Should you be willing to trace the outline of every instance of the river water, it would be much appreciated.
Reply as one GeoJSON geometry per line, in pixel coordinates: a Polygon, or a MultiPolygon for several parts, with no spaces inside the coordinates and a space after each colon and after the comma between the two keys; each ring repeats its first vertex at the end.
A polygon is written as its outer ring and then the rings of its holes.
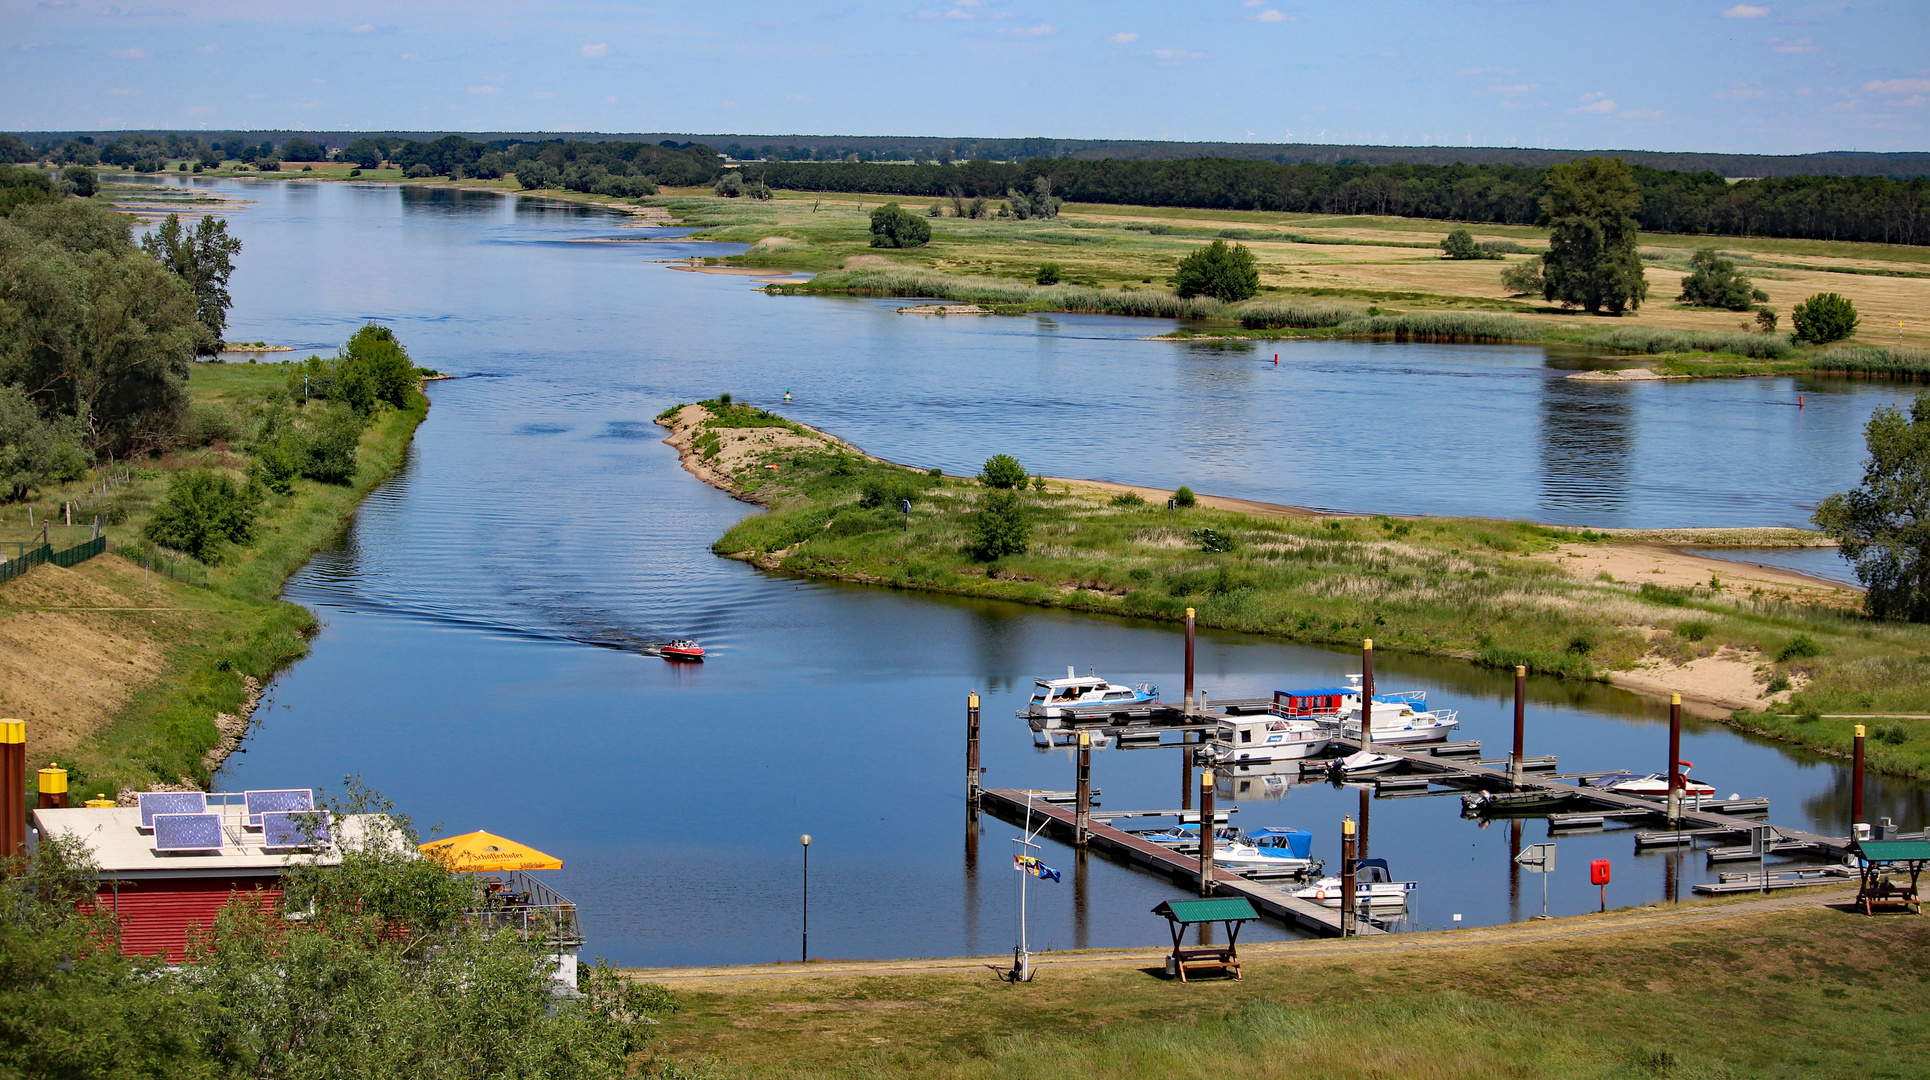
{"type": "MultiPolygon", "coordinates": [[[[742,278],[674,272],[658,261],[721,251],[591,211],[493,195],[376,186],[215,181],[253,201],[230,219],[242,241],[230,335],[328,351],[367,318],[393,326],[420,363],[448,372],[402,472],[371,495],[348,534],[291,581],[287,594],[322,614],[314,654],[274,682],[246,746],[216,778],[224,789],[325,785],[356,774],[429,830],[490,829],[561,856],[553,884],[582,905],[592,954],[631,964],[769,961],[797,955],[800,833],[812,833],[811,952],[834,958],[1008,951],[1017,907],[1009,825],[982,818],[976,858],[967,855],[962,785],[964,696],[985,693],[988,784],[1069,788],[1066,753],[1038,751],[1013,713],[1033,679],[1076,664],[1120,680],[1179,686],[1179,637],[1163,626],[781,578],[709,555],[708,542],[750,509],[685,475],[650,420],[668,405],[724,392],[784,409],[889,458],[964,473],[996,451],[1050,474],[1124,480],[1343,509],[1515,516],[1583,525],[1800,524],[1819,495],[1856,481],[1863,419],[1906,395],[1882,384],[1795,380],[1603,385],[1563,379],[1577,363],[1533,350],[1294,341],[1260,351],[1140,341],[1171,323],[1091,317],[931,319],[895,315],[898,302],[765,297],[742,278]],[[674,667],[623,647],[672,635],[699,636],[714,655],[703,667],[674,667]]],[[[1504,922],[1539,912],[1541,881],[1510,874],[1510,844],[1542,840],[1542,823],[1482,829],[1440,798],[1375,801],[1370,851],[1419,883],[1415,927],[1504,922]]],[[[1035,949],[1157,943],[1165,929],[1147,910],[1178,893],[1164,881],[1047,844],[1064,883],[1034,885],[1030,932],[1035,949]]],[[[1572,768],[1662,768],[1667,726],[1654,705],[1606,688],[1531,682],[1530,748],[1572,768]]],[[[1842,768],[1712,726],[1691,724],[1683,755],[1724,793],[1773,794],[1778,823],[1843,832],[1849,803],[1842,768]]],[[[1566,838],[1548,902],[1555,914],[1593,909],[1587,860],[1614,860],[1610,904],[1645,903],[1710,875],[1698,857],[1636,856],[1625,833],[1566,838]]],[[[1336,681],[1353,657],[1240,636],[1203,635],[1199,680],[1216,697],[1336,681]]],[[[1460,665],[1385,656],[1381,685],[1430,690],[1432,704],[1463,709],[1463,734],[1501,748],[1509,737],[1508,680],[1460,665]]],[[[1235,792],[1243,824],[1308,827],[1333,863],[1340,818],[1361,808],[1355,789],[1259,783],[1235,792]]],[[[1180,778],[1172,751],[1098,753],[1094,777],[1108,809],[1175,806],[1180,778]]],[[[1919,828],[1927,810],[1922,788],[1873,783],[1871,804],[1919,828]]]]}

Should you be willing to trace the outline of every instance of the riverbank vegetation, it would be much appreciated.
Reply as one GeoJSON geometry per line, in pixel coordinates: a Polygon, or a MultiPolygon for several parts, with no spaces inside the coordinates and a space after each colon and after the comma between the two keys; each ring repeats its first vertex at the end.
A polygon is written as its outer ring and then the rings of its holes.
{"type": "MultiPolygon", "coordinates": [[[[1416,519],[1246,512],[1201,504],[1169,512],[1164,496],[1042,479],[1010,490],[870,459],[831,441],[762,450],[745,426],[773,423],[772,413],[715,402],[664,414],[706,478],[770,508],[727,530],[713,550],[775,571],[1173,622],[1193,607],[1203,625],[1352,649],[1365,636],[1386,648],[1622,685],[1650,693],[1679,689],[1696,698],[1699,673],[1722,667],[1740,675],[1747,692],[1705,700],[1797,717],[1823,713],[1930,713],[1930,626],[1870,618],[1854,609],[1860,597],[1838,590],[1725,585],[1718,574],[1692,587],[1575,576],[1564,568],[1569,551],[1615,545],[1610,533],[1478,519],[1416,519]]],[[[1898,720],[1908,737],[1872,750],[1874,768],[1930,778],[1930,722],[1898,720]]],[[[1793,722],[1786,738],[1829,752],[1848,750],[1836,726],[1793,722]]]]}
{"type": "Polygon", "coordinates": [[[1159,958],[1089,965],[1042,955],[1037,981],[1020,987],[1001,983],[984,967],[822,974],[774,968],[752,979],[675,980],[679,1010],[656,1027],[668,1051],[654,1057],[732,1077],[1189,1078],[1298,1076],[1312,1069],[1337,1078],[1535,1077],[1540,1078],[1913,1076],[1920,1070],[1920,1043],[1930,1032],[1930,990],[1913,963],[1930,941],[1922,920],[1896,916],[1874,920],[1819,906],[1696,923],[1652,924],[1652,911],[1617,912],[1550,923],[1577,936],[1534,942],[1431,940],[1428,948],[1344,949],[1332,945],[1242,946],[1243,978],[1177,985],[1159,975],[1159,958]]]}

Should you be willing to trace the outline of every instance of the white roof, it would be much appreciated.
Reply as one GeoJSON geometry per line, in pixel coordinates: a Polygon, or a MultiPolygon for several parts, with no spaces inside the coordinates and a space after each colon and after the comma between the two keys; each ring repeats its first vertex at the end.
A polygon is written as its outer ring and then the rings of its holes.
{"type": "MultiPolygon", "coordinates": [[[[74,834],[86,843],[102,876],[120,878],[143,877],[274,876],[287,866],[318,861],[326,865],[340,861],[334,847],[318,853],[263,849],[261,830],[244,828],[241,808],[210,805],[208,811],[222,814],[224,845],[214,852],[156,852],[152,833],[140,831],[140,809],[131,807],[42,809],[33,810],[35,827],[44,835],[74,834]]],[[[368,835],[371,815],[351,815],[338,824],[336,840],[355,842],[368,835]]]]}

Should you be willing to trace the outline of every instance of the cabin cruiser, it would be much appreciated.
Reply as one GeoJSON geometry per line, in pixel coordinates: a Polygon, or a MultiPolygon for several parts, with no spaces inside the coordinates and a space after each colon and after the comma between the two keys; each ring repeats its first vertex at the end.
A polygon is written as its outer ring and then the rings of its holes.
{"type": "MultiPolygon", "coordinates": [[[[1417,882],[1394,882],[1385,859],[1366,859],[1359,862],[1356,869],[1356,904],[1361,910],[1405,908],[1407,895],[1417,887],[1417,882]]],[[[1297,898],[1335,909],[1341,908],[1344,895],[1343,878],[1330,876],[1292,893],[1297,898]]]]}
{"type": "Polygon", "coordinates": [[[1089,672],[1088,676],[1078,677],[1069,665],[1065,679],[1035,680],[1035,688],[1026,710],[1019,712],[1020,718],[1058,720],[1081,716],[1106,718],[1114,714],[1141,710],[1158,701],[1158,686],[1144,683],[1131,686],[1114,684],[1089,672]]]}
{"type": "MultiPolygon", "coordinates": [[[[1606,790],[1615,793],[1654,799],[1666,799],[1668,795],[1668,775],[1658,773],[1640,775],[1628,772],[1616,772],[1590,778],[1586,782],[1587,786],[1606,790]]],[[[1712,786],[1684,775],[1681,779],[1684,796],[1694,798],[1709,798],[1715,796],[1716,790],[1712,786]]]]}
{"type": "MultiPolygon", "coordinates": [[[[1372,695],[1372,741],[1395,746],[1443,741],[1459,726],[1457,710],[1427,710],[1425,690],[1372,695]]],[[[1272,714],[1288,719],[1305,718],[1346,738],[1360,741],[1363,695],[1361,675],[1348,675],[1349,686],[1275,691],[1272,714]]]]}
{"type": "MultiPolygon", "coordinates": [[[[1312,834],[1304,830],[1270,827],[1248,833],[1231,826],[1222,826],[1214,830],[1214,862],[1217,867],[1240,873],[1256,873],[1280,875],[1300,875],[1319,871],[1322,861],[1310,858],[1312,834]]],[[[1198,851],[1199,833],[1197,824],[1183,824],[1174,828],[1148,834],[1140,834],[1143,838],[1168,847],[1198,851]]]]}
{"type": "Polygon", "coordinates": [[[1289,719],[1273,715],[1256,717],[1228,718],[1219,722],[1210,740],[1202,744],[1198,752],[1205,761],[1216,767],[1235,763],[1260,763],[1303,759],[1317,755],[1331,743],[1332,731],[1309,719],[1289,719]]]}

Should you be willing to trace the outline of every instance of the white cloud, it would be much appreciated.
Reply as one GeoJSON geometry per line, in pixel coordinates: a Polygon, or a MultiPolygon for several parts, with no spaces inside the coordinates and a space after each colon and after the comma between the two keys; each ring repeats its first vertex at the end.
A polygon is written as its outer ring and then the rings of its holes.
{"type": "Polygon", "coordinates": [[[1138,40],[1140,34],[1131,32],[1120,32],[1112,35],[1106,39],[1110,42],[1116,44],[1129,44],[1138,40]]]}
{"type": "Polygon", "coordinates": [[[136,47],[117,51],[113,55],[117,58],[131,60],[137,60],[146,58],[149,55],[144,51],[136,47]]]}
{"type": "Polygon", "coordinates": [[[1769,15],[1769,9],[1762,7],[1745,4],[1739,4],[1721,12],[1721,16],[1725,18],[1759,18],[1769,15]]]}
{"type": "Polygon", "coordinates": [[[1790,54],[1801,54],[1817,51],[1810,37],[1804,37],[1790,41],[1775,39],[1772,43],[1775,52],[1790,54]]]}
{"type": "Polygon", "coordinates": [[[39,9],[46,10],[70,9],[76,7],[76,0],[42,0],[36,5],[39,9]]]}
{"type": "Polygon", "coordinates": [[[1163,61],[1175,61],[1203,59],[1208,54],[1201,52],[1191,52],[1184,50],[1169,48],[1154,50],[1153,56],[1163,61]]]}
{"type": "Polygon", "coordinates": [[[1530,83],[1499,85],[1490,87],[1490,91],[1506,96],[1513,96],[1528,93],[1537,89],[1540,84],[1530,83]]]}
{"type": "Polygon", "coordinates": [[[1863,89],[1870,92],[1892,94],[1910,94],[1930,92],[1930,79],[1896,79],[1868,82],[1863,89]]]}
{"type": "Polygon", "coordinates": [[[362,23],[354,26],[350,28],[350,32],[356,34],[365,34],[371,32],[374,28],[373,24],[367,23],[362,23]]]}
{"type": "Polygon", "coordinates": [[[215,43],[209,43],[195,47],[195,52],[202,54],[211,54],[219,51],[219,45],[215,43]]]}
{"type": "Polygon", "coordinates": [[[1001,29],[1000,33],[1004,33],[1014,36],[1024,36],[1035,37],[1051,35],[1056,32],[1056,27],[1048,23],[1042,23],[1035,26],[1009,29],[1001,29]]]}
{"type": "Polygon", "coordinates": [[[595,58],[607,56],[611,51],[610,46],[606,43],[584,44],[579,51],[582,56],[588,58],[595,58]]]}
{"type": "Polygon", "coordinates": [[[1291,21],[1299,21],[1297,17],[1290,17],[1275,9],[1268,9],[1253,17],[1254,22],[1271,23],[1291,21]]]}
{"type": "Polygon", "coordinates": [[[945,13],[944,17],[948,19],[961,20],[970,20],[976,18],[976,15],[958,8],[955,8],[945,13]]]}
{"type": "Polygon", "coordinates": [[[467,92],[472,95],[494,95],[501,92],[499,87],[492,85],[480,85],[468,87],[467,92]]]}
{"type": "Polygon", "coordinates": [[[1583,104],[1569,111],[1579,113],[1606,114],[1614,112],[1617,107],[1616,102],[1600,92],[1592,92],[1582,96],[1583,104]]]}
{"type": "Polygon", "coordinates": [[[123,8],[108,6],[97,12],[97,17],[108,18],[138,18],[157,17],[166,18],[183,16],[184,12],[176,9],[144,7],[130,8],[123,8]]]}
{"type": "Polygon", "coordinates": [[[1731,89],[1714,94],[1717,99],[1731,100],[1747,100],[1764,98],[1768,96],[1767,92],[1756,84],[1738,81],[1732,85],[1731,89]]]}

